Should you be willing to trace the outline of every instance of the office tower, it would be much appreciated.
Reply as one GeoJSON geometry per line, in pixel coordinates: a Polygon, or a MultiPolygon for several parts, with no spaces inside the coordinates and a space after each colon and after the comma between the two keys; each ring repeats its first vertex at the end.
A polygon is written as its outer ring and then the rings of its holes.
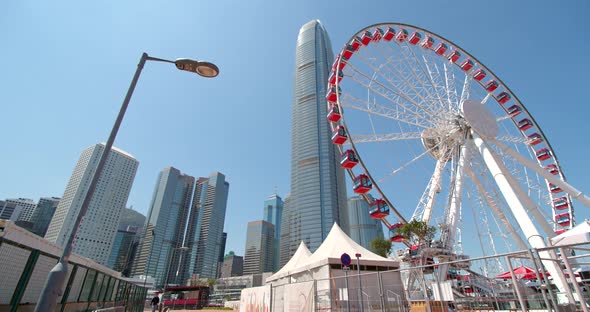
{"type": "Polygon", "coordinates": [[[244,260],[244,275],[268,272],[273,272],[274,250],[274,225],[265,221],[260,221],[248,222],[244,260]]]}
{"type": "Polygon", "coordinates": [[[188,221],[186,236],[186,246],[188,247],[186,263],[183,263],[183,273],[187,278],[195,276],[201,278],[215,278],[217,273],[217,266],[222,242],[227,200],[229,188],[229,183],[225,181],[225,176],[219,172],[215,172],[207,178],[202,177],[198,179],[195,189],[191,211],[188,221]]]}
{"type": "Polygon", "coordinates": [[[274,225],[274,250],[273,267],[272,271],[274,272],[278,271],[279,267],[279,244],[281,232],[281,224],[283,208],[283,202],[280,196],[279,197],[276,193],[269,196],[264,203],[264,215],[263,220],[274,225]]]}
{"type": "Polygon", "coordinates": [[[33,223],[32,232],[39,236],[43,237],[47,231],[48,227],[60,201],[60,198],[56,197],[42,197],[38,202],[32,216],[30,220],[33,223]]]}
{"type": "Polygon", "coordinates": [[[136,232],[132,231],[121,230],[117,230],[111,253],[109,257],[108,263],[108,267],[109,267],[116,271],[123,272],[127,267],[128,262],[130,257],[133,253],[132,247],[134,240],[136,236],[136,232]]]}
{"type": "Polygon", "coordinates": [[[298,36],[296,50],[294,94],[292,109],[291,182],[290,201],[284,208],[283,215],[288,218],[287,227],[281,227],[281,244],[289,244],[281,248],[288,255],[281,255],[281,262],[293,255],[302,239],[313,253],[329,232],[334,222],[338,223],[344,231],[348,232],[346,193],[346,188],[343,169],[339,165],[339,152],[331,141],[331,130],[327,118],[327,105],[325,97],[329,72],[334,58],[328,34],[320,22],[315,20],[307,23],[301,28],[298,36]]]}
{"type": "MultiPolygon", "coordinates": [[[[132,156],[123,150],[113,147],[109,154],[87,211],[77,231],[73,247],[73,252],[91,259],[103,265],[107,264],[122,209],[125,207],[138,166],[138,161],[132,156]]],[[[79,213],[91,180],[97,168],[99,160],[106,146],[101,142],[85,149],[81,154],[68,183],[54,215],[49,225],[45,238],[61,247],[65,245],[73,229],[75,221],[79,213]]]]}
{"type": "Polygon", "coordinates": [[[7,199],[6,202],[14,202],[16,205],[21,207],[19,216],[17,217],[17,221],[30,221],[36,206],[36,204],[32,199],[24,198],[20,198],[16,199],[7,199]]]}
{"type": "Polygon", "coordinates": [[[4,201],[0,201],[0,219],[15,221],[18,217],[19,216],[22,209],[22,207],[18,206],[13,202],[4,201]]]}
{"type": "Polygon", "coordinates": [[[362,196],[353,196],[348,199],[349,222],[350,230],[349,236],[357,243],[365,248],[372,250],[370,246],[371,241],[377,238],[384,238],[382,226],[382,222],[379,220],[371,218],[369,212],[369,205],[362,196]]]}
{"type": "Polygon", "coordinates": [[[180,284],[175,282],[181,254],[183,251],[183,239],[195,181],[194,177],[183,174],[177,169],[173,167],[168,167],[160,171],[153,195],[145,226],[142,231],[146,234],[142,242],[133,267],[133,275],[146,275],[154,278],[156,287],[161,287],[169,283],[180,284]]]}
{"type": "Polygon", "coordinates": [[[244,260],[242,256],[238,256],[231,254],[233,255],[228,255],[224,257],[221,273],[221,278],[231,277],[238,276],[243,276],[243,270],[244,260]]]}
{"type": "Polygon", "coordinates": [[[222,237],[222,239],[217,268],[216,278],[219,278],[221,274],[221,270],[223,265],[224,258],[226,245],[227,239],[227,233],[225,232],[223,232],[222,237]]]}

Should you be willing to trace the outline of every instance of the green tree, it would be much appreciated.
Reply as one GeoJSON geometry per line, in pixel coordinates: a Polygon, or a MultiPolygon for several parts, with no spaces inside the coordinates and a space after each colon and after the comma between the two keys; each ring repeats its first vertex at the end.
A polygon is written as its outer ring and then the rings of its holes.
{"type": "Polygon", "coordinates": [[[436,228],[434,226],[430,226],[425,222],[416,220],[412,220],[405,224],[398,230],[399,234],[405,237],[413,245],[418,245],[423,242],[432,240],[436,232],[436,228]]]}
{"type": "Polygon", "coordinates": [[[391,253],[392,245],[390,240],[377,237],[369,243],[370,247],[374,252],[383,257],[387,257],[391,253]]]}

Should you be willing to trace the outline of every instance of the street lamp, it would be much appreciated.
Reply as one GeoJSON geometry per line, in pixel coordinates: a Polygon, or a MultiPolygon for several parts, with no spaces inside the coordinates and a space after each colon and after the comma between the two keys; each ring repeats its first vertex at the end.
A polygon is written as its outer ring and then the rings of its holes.
{"type": "Polygon", "coordinates": [[[54,310],[68,272],[68,261],[71,254],[76,233],[82,219],[87,211],[95,190],[97,183],[113,144],[131,98],[144,65],[148,60],[175,64],[178,69],[195,73],[203,77],[210,78],[216,77],[219,72],[218,67],[212,63],[192,60],[188,59],[178,59],[174,61],[152,57],[144,52],[141,57],[137,68],[110,134],[89,186],[81,207],[58,262],[48,275],[46,282],[37,302],[35,312],[53,311],[54,310]]]}

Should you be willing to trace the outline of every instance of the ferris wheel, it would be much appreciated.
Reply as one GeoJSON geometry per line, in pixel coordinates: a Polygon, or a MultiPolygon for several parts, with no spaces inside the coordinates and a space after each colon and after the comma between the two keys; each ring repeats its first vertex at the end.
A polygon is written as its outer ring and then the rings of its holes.
{"type": "MultiPolygon", "coordinates": [[[[327,91],[328,116],[332,129],[332,142],[338,145],[342,156],[341,163],[352,179],[354,192],[363,196],[369,204],[371,217],[382,221],[389,228],[392,242],[405,242],[396,231],[400,225],[414,219],[437,227],[435,256],[447,260],[455,260],[481,247],[479,254],[486,255],[514,250],[545,247],[544,237],[552,237],[569,229],[574,225],[574,212],[571,195],[590,207],[588,198],[565,182],[565,176],[556,154],[540,126],[529,111],[501,79],[476,58],[449,40],[424,29],[404,24],[386,23],[366,27],[351,37],[336,57],[329,78],[327,91]]],[[[558,269],[548,262],[551,271],[558,269]]]]}

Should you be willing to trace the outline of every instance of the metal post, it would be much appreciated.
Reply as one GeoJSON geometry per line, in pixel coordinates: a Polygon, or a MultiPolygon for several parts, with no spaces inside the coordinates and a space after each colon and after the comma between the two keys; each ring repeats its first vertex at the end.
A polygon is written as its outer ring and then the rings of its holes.
{"type": "Polygon", "coordinates": [[[356,256],[357,268],[357,274],[359,287],[358,294],[359,292],[360,306],[360,311],[364,311],[363,297],[361,277],[360,270],[360,259],[361,255],[360,253],[356,253],[355,256],[356,256]]]}
{"type": "MultiPolygon", "coordinates": [[[[561,255],[564,264],[572,282],[577,294],[580,301],[581,307],[584,312],[589,312],[588,308],[586,305],[585,298],[584,300],[583,294],[575,278],[575,275],[572,269],[566,254],[564,248],[560,248],[558,249],[561,255]]],[[[575,299],[572,294],[572,300],[574,303],[574,307],[575,305],[575,299]]]]}
{"type": "MultiPolygon", "coordinates": [[[[379,288],[380,301],[381,307],[381,311],[385,311],[384,293],[381,272],[377,272],[379,288]]],[[[398,302],[398,304],[401,304],[401,302],[398,302]]],[[[586,312],[585,310],[584,312],[586,312]]]]}
{"type": "Polygon", "coordinates": [[[347,312],[350,312],[350,298],[349,291],[348,280],[348,276],[347,271],[348,273],[348,267],[344,267],[343,270],[344,270],[345,278],[345,283],[347,298],[346,297],[347,305],[347,312]]]}
{"type": "Polygon", "coordinates": [[[46,282],[37,302],[35,312],[54,311],[56,305],[57,299],[61,293],[68,270],[68,262],[73,246],[76,234],[82,219],[87,211],[108,156],[122,121],[141,72],[148,57],[147,53],[143,53],[134,76],[121,107],[118,115],[104,148],[96,170],[92,178],[83,202],[64,248],[61,256],[57,264],[50,272],[46,282]]]}
{"type": "Polygon", "coordinates": [[[513,286],[515,290],[519,301],[521,306],[521,310],[522,312],[526,312],[526,303],[525,303],[517,283],[518,282],[514,273],[514,270],[509,257],[505,255],[506,262],[507,262],[512,281],[513,286]]]}
{"type": "MultiPolygon", "coordinates": [[[[549,290],[542,286],[544,285],[549,285],[550,287],[550,283],[546,282],[545,280],[541,278],[540,273],[539,275],[540,270],[535,259],[534,252],[537,249],[529,249],[528,251],[530,255],[536,274],[538,280],[541,285],[541,292],[545,303],[547,307],[548,311],[551,311],[551,307],[547,298],[546,293],[549,290]]],[[[555,310],[557,307],[556,303],[553,300],[554,308],[555,310]]]]}

